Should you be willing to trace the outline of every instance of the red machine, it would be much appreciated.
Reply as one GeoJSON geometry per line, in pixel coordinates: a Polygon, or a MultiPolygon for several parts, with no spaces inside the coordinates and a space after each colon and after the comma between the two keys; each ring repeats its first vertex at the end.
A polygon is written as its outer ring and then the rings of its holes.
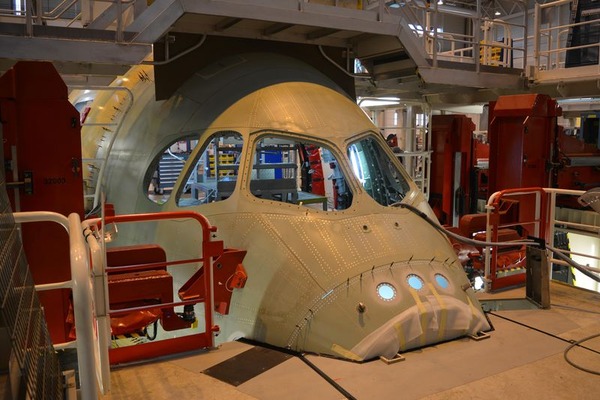
{"type": "MultiPolygon", "coordinates": [[[[556,149],[553,161],[554,168],[552,177],[553,187],[578,190],[588,190],[600,186],[600,120],[595,113],[586,113],[581,116],[581,127],[579,131],[566,131],[559,127],[556,134],[556,149]]],[[[579,204],[572,199],[566,200],[559,197],[556,202],[569,208],[580,208],[579,204]]]]}
{"type": "MultiPolygon", "coordinates": [[[[137,246],[114,247],[107,250],[107,268],[110,306],[111,310],[120,310],[144,307],[144,309],[111,315],[111,330],[113,335],[119,335],[143,332],[146,327],[160,319],[163,330],[170,331],[188,328],[196,322],[192,304],[185,306],[182,314],[176,314],[172,306],[151,308],[145,306],[168,304],[173,302],[173,278],[167,271],[168,264],[164,250],[158,245],[135,245],[137,246]]],[[[242,261],[247,251],[226,249],[214,262],[217,267],[214,273],[215,288],[214,293],[214,309],[222,315],[228,314],[233,288],[244,288],[247,277],[242,261]]],[[[203,283],[204,270],[202,266],[178,291],[179,298],[184,301],[198,300],[198,303],[207,296],[203,283]]]]}
{"type": "MultiPolygon", "coordinates": [[[[557,116],[561,115],[561,110],[553,99],[544,95],[515,95],[500,97],[497,102],[490,103],[488,137],[490,145],[489,170],[489,194],[509,189],[510,195],[510,199],[500,199],[494,203],[494,211],[491,216],[492,234],[493,241],[511,241],[526,238],[529,234],[543,237],[542,224],[543,216],[536,212],[536,195],[517,195],[510,189],[536,187],[547,187],[551,186],[553,152],[557,131],[557,116]]],[[[521,246],[493,248],[491,263],[492,276],[487,277],[491,282],[492,291],[522,283],[525,279],[524,268],[524,250],[521,246]]],[[[481,240],[485,240],[485,235],[477,232],[485,231],[486,221],[486,214],[464,215],[460,222],[460,231],[463,235],[481,240]]],[[[482,248],[469,252],[469,265],[476,270],[483,271],[484,264],[482,248]]],[[[538,197],[545,195],[539,192],[538,197]]]]}
{"type": "Polygon", "coordinates": [[[476,153],[477,149],[481,152],[484,146],[472,137],[476,125],[465,115],[433,115],[432,120],[432,163],[430,187],[430,203],[439,221],[443,224],[457,226],[460,216],[475,211],[478,192],[478,184],[482,184],[484,180],[475,180],[473,174],[479,157],[476,153]]]}
{"type": "Polygon", "coordinates": [[[550,171],[555,134],[557,130],[557,118],[562,112],[556,101],[545,95],[526,94],[522,95],[501,96],[497,102],[490,103],[488,137],[490,145],[490,158],[489,189],[490,193],[505,189],[528,187],[551,187],[550,171]]]}
{"type": "MultiPolygon", "coordinates": [[[[81,172],[81,143],[79,113],[69,102],[67,87],[50,62],[18,62],[0,78],[0,115],[4,137],[3,150],[7,164],[6,177],[14,211],[52,211],[65,215],[75,212],[82,216],[84,212],[83,195],[83,182],[81,172]]],[[[36,284],[40,284],[70,280],[70,270],[68,236],[65,230],[57,224],[47,223],[23,224],[22,229],[22,238],[31,273],[36,284]]],[[[52,341],[57,344],[68,341],[69,327],[68,321],[70,289],[40,292],[39,296],[44,308],[52,341]]]]}
{"type": "Polygon", "coordinates": [[[230,249],[224,249],[222,241],[212,240],[211,236],[216,230],[205,217],[193,212],[180,211],[150,214],[105,216],[105,224],[181,219],[198,221],[202,237],[201,258],[168,261],[163,249],[155,245],[132,245],[112,248],[107,253],[107,267],[111,328],[112,334],[145,334],[150,341],[110,349],[109,356],[111,364],[135,361],[214,346],[213,334],[221,329],[213,321],[212,310],[222,314],[228,314],[233,290],[244,288],[247,278],[242,262],[247,251],[230,249]],[[173,301],[173,279],[166,267],[174,268],[191,263],[201,263],[200,267],[178,291],[179,301],[173,301]],[[204,327],[190,333],[161,340],[155,340],[157,323],[160,319],[160,326],[166,331],[195,327],[197,320],[193,306],[202,302],[204,314],[204,327]],[[145,328],[154,323],[154,335],[150,335],[145,328]],[[183,312],[175,312],[174,307],[183,307],[183,312]]]}
{"type": "MultiPolygon", "coordinates": [[[[162,248],[156,245],[141,245],[111,248],[107,253],[107,269],[111,328],[113,335],[143,332],[147,326],[160,320],[162,328],[166,331],[188,328],[196,322],[193,304],[205,303],[205,332],[141,345],[111,349],[110,358],[113,363],[131,361],[211,346],[213,332],[218,330],[207,310],[213,309],[222,314],[228,314],[233,289],[243,288],[247,278],[242,262],[246,252],[242,250],[223,249],[223,241],[210,241],[210,229],[215,230],[203,216],[193,213],[185,218],[199,220],[203,237],[202,252],[208,259],[170,261],[162,248]],[[175,302],[173,278],[166,267],[200,262],[203,266],[178,290],[180,302],[175,302]],[[214,270],[207,274],[203,265],[214,266],[214,270]],[[183,306],[183,313],[175,312],[175,306],[183,306]]],[[[76,211],[82,219],[84,212],[83,181],[81,171],[81,138],[80,115],[68,100],[67,87],[50,62],[20,62],[0,78],[0,114],[4,137],[4,153],[7,166],[7,186],[12,189],[12,207],[17,211],[53,211],[66,216],[76,211]]],[[[53,283],[71,280],[69,239],[65,230],[56,224],[48,222],[22,225],[22,234],[25,251],[35,284],[53,283]]],[[[69,341],[75,337],[71,290],[62,289],[39,292],[52,340],[56,344],[69,341]]],[[[177,215],[150,214],[139,216],[114,216],[114,209],[107,207],[105,214],[106,223],[176,218],[177,215]]]]}

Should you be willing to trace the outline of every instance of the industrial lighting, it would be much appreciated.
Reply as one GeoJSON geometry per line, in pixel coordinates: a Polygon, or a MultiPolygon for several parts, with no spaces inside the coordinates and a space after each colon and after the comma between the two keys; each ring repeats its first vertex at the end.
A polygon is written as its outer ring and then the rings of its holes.
{"type": "Polygon", "coordinates": [[[19,11],[24,11],[23,5],[21,0],[14,0],[14,5],[15,15],[22,15],[24,14],[19,11]]]}
{"type": "Polygon", "coordinates": [[[496,16],[500,16],[501,14],[501,12],[499,11],[495,11],[494,15],[496,16]]]}
{"type": "Polygon", "coordinates": [[[443,5],[444,3],[444,1],[442,0],[440,0],[436,3],[439,5],[443,5]]]}
{"type": "Polygon", "coordinates": [[[473,288],[477,291],[479,290],[483,290],[485,286],[485,282],[483,278],[480,276],[476,276],[474,280],[473,288]]]}
{"type": "Polygon", "coordinates": [[[360,107],[364,107],[366,108],[370,107],[385,106],[398,105],[400,100],[399,98],[395,97],[379,97],[377,98],[369,98],[359,99],[358,104],[360,107]]]}

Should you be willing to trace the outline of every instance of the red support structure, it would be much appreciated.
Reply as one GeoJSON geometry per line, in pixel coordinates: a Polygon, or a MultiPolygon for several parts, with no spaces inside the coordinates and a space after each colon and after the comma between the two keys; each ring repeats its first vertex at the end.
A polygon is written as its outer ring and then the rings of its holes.
{"type": "MultiPolygon", "coordinates": [[[[202,333],[123,347],[110,349],[109,356],[111,364],[130,362],[203,348],[214,347],[214,333],[220,330],[213,320],[213,312],[226,309],[221,303],[230,301],[229,299],[220,295],[218,307],[215,307],[214,299],[215,295],[213,280],[217,279],[222,286],[223,277],[217,273],[213,278],[213,265],[222,262],[226,269],[236,276],[235,283],[232,278],[229,286],[240,288],[244,285],[246,276],[241,263],[245,255],[245,251],[233,250],[228,251],[223,248],[223,241],[211,241],[211,233],[217,230],[205,217],[194,212],[174,212],[109,216],[105,218],[105,224],[180,219],[193,219],[202,226],[202,257],[188,260],[166,261],[155,246],[142,246],[138,248],[132,248],[130,253],[117,254],[110,256],[113,264],[118,265],[107,269],[108,274],[128,275],[130,271],[141,279],[145,279],[144,270],[151,279],[156,279],[156,291],[161,291],[163,281],[167,274],[165,270],[167,265],[176,265],[185,263],[202,262],[202,273],[194,275],[184,287],[193,287],[194,290],[188,290],[187,297],[181,296],[182,301],[173,303],[172,292],[162,296],[161,301],[167,298],[168,302],[142,305],[119,309],[111,309],[109,313],[113,317],[134,312],[161,312],[161,321],[165,330],[186,328],[190,326],[189,321],[185,321],[173,312],[173,307],[200,303],[204,303],[204,315],[205,331],[202,333]],[[226,259],[221,258],[229,254],[226,259]]],[[[125,300],[132,301],[136,298],[130,296],[125,300]]],[[[122,283],[128,286],[127,278],[122,283]]],[[[147,298],[147,293],[141,297],[147,298]]],[[[113,302],[109,299],[112,308],[113,302]]]]}
{"type": "MultiPolygon", "coordinates": [[[[491,198],[488,204],[492,209],[489,215],[489,226],[492,242],[501,242],[525,239],[530,235],[541,238],[546,238],[547,195],[543,188],[537,187],[521,188],[509,189],[501,191],[491,198]],[[503,205],[508,199],[518,205],[518,212],[508,221],[502,221],[503,205]]],[[[526,278],[525,269],[525,246],[518,245],[507,249],[492,248],[489,273],[486,277],[490,282],[490,289],[494,291],[525,283],[526,278]],[[501,266],[500,260],[505,261],[501,266]],[[515,274],[512,270],[518,270],[515,274]]]]}
{"type": "Polygon", "coordinates": [[[440,223],[456,227],[459,217],[472,211],[472,197],[477,193],[473,193],[471,173],[474,161],[473,156],[474,148],[473,134],[475,127],[471,119],[463,115],[433,115],[432,120],[432,164],[430,188],[430,203],[440,223]]]}
{"type": "MultiPolygon", "coordinates": [[[[83,180],[81,172],[81,140],[79,112],[69,103],[67,87],[51,62],[22,61],[17,63],[0,78],[0,120],[2,124],[4,156],[8,166],[6,176],[13,211],[52,211],[66,216],[74,212],[83,217],[84,210],[83,195],[83,180]]],[[[22,236],[24,249],[35,284],[43,284],[71,279],[68,235],[64,229],[56,224],[45,222],[22,225],[22,236]]],[[[68,322],[71,291],[67,289],[41,291],[39,295],[47,319],[49,332],[53,342],[57,344],[69,341],[70,326],[68,322]]]]}
{"type": "Polygon", "coordinates": [[[505,189],[529,187],[550,187],[551,181],[550,167],[552,160],[552,150],[557,124],[557,116],[561,115],[562,111],[555,101],[546,95],[527,94],[519,95],[501,96],[497,102],[490,103],[488,136],[490,147],[489,193],[493,193],[505,189]]]}

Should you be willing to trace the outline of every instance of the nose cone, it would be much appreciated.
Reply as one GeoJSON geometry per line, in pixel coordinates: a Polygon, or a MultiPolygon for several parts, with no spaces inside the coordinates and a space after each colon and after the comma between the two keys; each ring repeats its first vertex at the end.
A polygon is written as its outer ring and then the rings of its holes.
{"type": "Polygon", "coordinates": [[[400,351],[432,344],[489,329],[489,324],[471,290],[461,289],[468,282],[458,262],[450,264],[435,260],[412,260],[405,262],[392,262],[367,269],[362,273],[346,280],[315,302],[303,319],[299,322],[288,343],[289,347],[302,351],[307,350],[360,361],[383,356],[391,359],[400,351]]]}

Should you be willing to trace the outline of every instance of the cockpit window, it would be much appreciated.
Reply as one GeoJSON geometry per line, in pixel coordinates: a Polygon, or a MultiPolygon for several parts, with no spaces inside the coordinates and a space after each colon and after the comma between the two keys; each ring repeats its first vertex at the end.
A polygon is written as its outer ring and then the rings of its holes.
{"type": "Polygon", "coordinates": [[[162,204],[168,200],[174,188],[175,183],[192,151],[199,141],[194,138],[184,138],[171,143],[157,158],[152,164],[147,175],[146,185],[148,198],[155,203],[162,204]]]}
{"type": "Polygon", "coordinates": [[[402,200],[409,191],[410,187],[404,176],[376,139],[372,137],[367,137],[348,146],[348,154],[352,167],[354,173],[367,193],[376,201],[382,205],[387,206],[402,200]]]}
{"type": "Polygon", "coordinates": [[[350,205],[352,200],[352,195],[346,183],[346,179],[335,157],[330,149],[318,144],[287,137],[267,136],[257,141],[255,148],[250,188],[253,195],[262,199],[291,203],[326,211],[347,209],[350,205]]]}
{"type": "Polygon", "coordinates": [[[191,168],[183,186],[178,195],[177,204],[182,207],[221,201],[226,199],[233,193],[237,180],[243,143],[243,138],[238,132],[226,131],[218,133],[205,143],[198,155],[193,168],[191,168]]]}

